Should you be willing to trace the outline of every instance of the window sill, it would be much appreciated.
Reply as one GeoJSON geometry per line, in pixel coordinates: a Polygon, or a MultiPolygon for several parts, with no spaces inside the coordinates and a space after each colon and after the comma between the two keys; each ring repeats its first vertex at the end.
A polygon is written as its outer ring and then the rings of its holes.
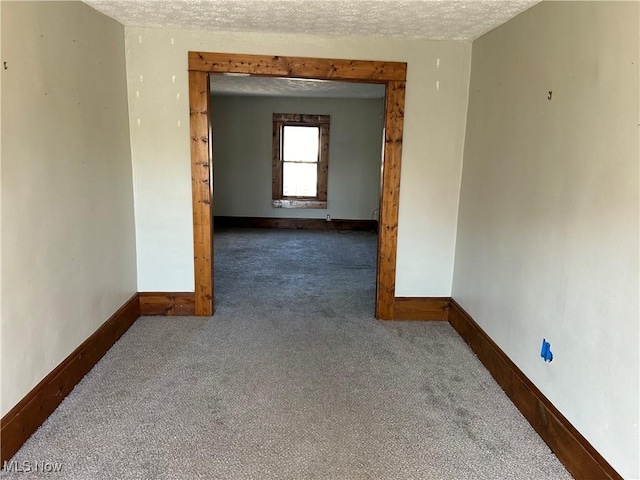
{"type": "Polygon", "coordinates": [[[323,201],[310,199],[311,200],[301,199],[272,199],[272,207],[277,208],[283,208],[316,209],[327,209],[327,202],[323,201]]]}

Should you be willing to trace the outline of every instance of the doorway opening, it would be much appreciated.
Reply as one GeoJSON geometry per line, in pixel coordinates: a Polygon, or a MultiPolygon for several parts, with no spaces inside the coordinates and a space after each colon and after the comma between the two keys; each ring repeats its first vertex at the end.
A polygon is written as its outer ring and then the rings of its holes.
{"type": "Polygon", "coordinates": [[[342,81],[385,84],[384,140],[382,164],[376,282],[376,303],[375,314],[377,319],[393,319],[395,306],[395,279],[400,176],[406,71],[406,63],[390,62],[228,54],[219,53],[189,52],[189,87],[194,249],[195,299],[195,315],[212,315],[214,294],[213,275],[213,205],[212,156],[212,131],[210,119],[210,74],[227,74],[342,81]]]}
{"type": "Polygon", "coordinates": [[[329,311],[338,317],[353,312],[373,316],[375,304],[378,211],[379,207],[385,85],[369,83],[211,74],[210,78],[213,169],[214,260],[215,311],[249,304],[262,312],[278,308],[282,314],[295,311],[305,315],[329,311]]]}

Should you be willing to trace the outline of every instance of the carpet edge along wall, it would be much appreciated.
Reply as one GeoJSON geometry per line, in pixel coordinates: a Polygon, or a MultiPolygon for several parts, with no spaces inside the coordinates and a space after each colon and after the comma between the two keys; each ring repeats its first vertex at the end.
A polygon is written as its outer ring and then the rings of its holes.
{"type": "Polygon", "coordinates": [[[56,409],[62,401],[113,345],[130,327],[140,315],[140,304],[137,292],[89,337],[54,369],[2,418],[0,438],[1,446],[1,463],[11,458],[23,444],[56,409]]]}
{"type": "Polygon", "coordinates": [[[286,229],[321,230],[345,230],[368,231],[378,231],[378,220],[333,219],[328,221],[321,218],[287,218],[265,217],[245,217],[223,216],[214,216],[214,228],[228,227],[233,228],[253,228],[286,229]]]}
{"type": "MultiPolygon", "coordinates": [[[[578,480],[604,479],[617,480],[623,479],[491,339],[462,307],[455,300],[445,297],[396,297],[396,320],[407,320],[448,321],[461,337],[469,346],[511,400],[571,474],[578,480]]],[[[141,315],[192,315],[194,306],[194,292],[141,292],[134,295],[115,313],[35,387],[13,408],[1,420],[1,462],[10,459],[24,443],[51,414],[76,385],[141,315]]]]}
{"type": "Polygon", "coordinates": [[[576,480],[622,480],[621,476],[611,466],[508,357],[482,329],[475,321],[455,300],[451,299],[448,314],[448,321],[479,359],[513,403],[576,480]]]}

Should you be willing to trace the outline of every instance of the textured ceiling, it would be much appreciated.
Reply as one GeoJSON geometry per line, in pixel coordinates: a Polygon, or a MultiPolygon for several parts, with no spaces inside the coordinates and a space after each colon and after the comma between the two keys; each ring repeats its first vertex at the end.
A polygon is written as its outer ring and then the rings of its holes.
{"type": "Polygon", "coordinates": [[[516,15],[536,4],[539,0],[315,0],[175,0],[169,1],[147,0],[84,0],[87,4],[127,26],[166,27],[207,30],[283,33],[298,33],[335,36],[378,36],[449,40],[472,40],[500,25],[516,15]]]}
{"type": "Polygon", "coordinates": [[[385,86],[378,84],[371,84],[347,82],[265,77],[215,75],[211,75],[211,92],[219,95],[249,95],[272,96],[309,97],[330,98],[383,98],[385,93],[385,86]]]}

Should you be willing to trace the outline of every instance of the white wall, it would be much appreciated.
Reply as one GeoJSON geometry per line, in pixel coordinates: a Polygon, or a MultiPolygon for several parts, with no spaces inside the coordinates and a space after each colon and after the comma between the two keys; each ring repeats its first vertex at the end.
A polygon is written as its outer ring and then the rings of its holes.
{"type": "Polygon", "coordinates": [[[138,254],[138,287],[140,291],[194,291],[193,265],[187,59],[188,50],[202,51],[399,61],[408,62],[400,205],[396,294],[404,296],[448,296],[451,291],[458,197],[467,101],[470,61],[470,43],[456,42],[350,37],[340,38],[300,35],[258,34],[231,32],[214,32],[126,27],[127,62],[138,254]]]}
{"type": "Polygon", "coordinates": [[[2,212],[2,319],[1,328],[2,362],[1,409],[3,415],[136,292],[136,282],[132,176],[127,107],[123,27],[79,2],[2,2],[2,60],[7,62],[8,70],[2,69],[2,212]]]}
{"type": "MultiPolygon", "coordinates": [[[[1,396],[2,378],[2,343],[1,339],[2,313],[2,276],[0,273],[0,394],[1,396]]],[[[2,143],[2,117],[0,114],[0,186],[2,183],[2,151],[1,147],[2,143]]],[[[2,78],[3,76],[0,70],[0,110],[1,112],[2,100],[2,78]]],[[[0,252],[2,251],[2,227],[1,214],[0,217],[0,252]]],[[[2,3],[0,0],[0,30],[2,23],[2,3]]],[[[2,52],[2,36],[0,31],[0,52],[2,52]]],[[[2,255],[0,254],[0,272],[2,272],[2,255]]],[[[0,191],[0,213],[2,208],[2,196],[0,191]]],[[[1,397],[0,400],[0,415],[2,415],[1,406],[1,397]]],[[[1,54],[0,56],[0,62],[1,60],[1,54]]]]}
{"type": "Polygon", "coordinates": [[[384,99],[304,98],[253,96],[214,96],[212,98],[214,178],[214,214],[226,216],[324,218],[329,214],[336,219],[377,219],[377,212],[372,216],[379,205],[384,99]],[[300,113],[330,115],[328,190],[327,209],[272,208],[272,113],[300,113]]]}
{"type": "Polygon", "coordinates": [[[453,296],[582,434],[625,478],[638,478],[639,278],[639,74],[639,4],[635,2],[544,2],[474,42],[469,105],[459,217],[453,296]],[[550,341],[555,358],[549,365],[539,355],[543,337],[550,341]]]}

